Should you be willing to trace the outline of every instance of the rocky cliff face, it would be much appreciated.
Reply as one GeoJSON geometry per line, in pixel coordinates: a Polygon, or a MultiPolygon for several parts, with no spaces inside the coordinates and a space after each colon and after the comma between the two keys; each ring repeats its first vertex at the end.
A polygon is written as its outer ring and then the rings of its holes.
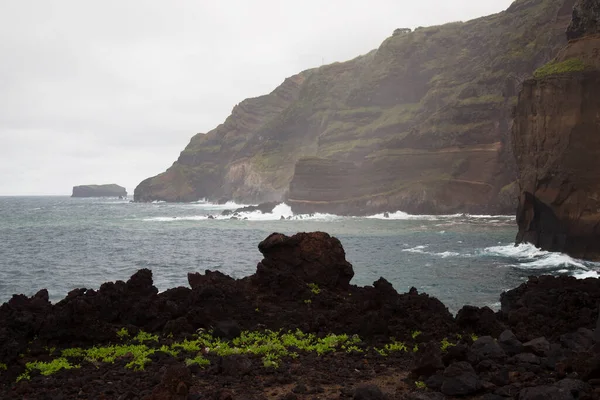
{"type": "Polygon", "coordinates": [[[514,150],[519,172],[519,206],[517,216],[519,227],[517,242],[529,242],[548,250],[566,252],[577,257],[600,259],[600,174],[600,98],[597,94],[600,90],[600,35],[596,34],[600,25],[591,28],[579,19],[582,14],[590,18],[598,9],[598,2],[581,1],[574,10],[574,22],[568,30],[573,33],[573,26],[585,26],[591,34],[583,34],[569,44],[552,63],[538,70],[536,78],[525,83],[516,108],[513,135],[514,150]]]}
{"type": "Polygon", "coordinates": [[[570,40],[580,38],[587,35],[596,34],[600,33],[600,3],[596,0],[582,0],[577,3],[573,10],[573,14],[572,21],[567,31],[567,38],[570,40]]]}
{"type": "Polygon", "coordinates": [[[88,185],[74,186],[71,198],[72,197],[127,197],[127,192],[125,188],[115,184],[108,184],[106,185],[88,185]]]}
{"type": "Polygon", "coordinates": [[[464,23],[460,22],[399,33],[385,40],[377,50],[348,62],[332,64],[304,72],[288,79],[271,94],[239,103],[224,123],[211,132],[194,136],[177,161],[164,173],[144,181],[135,190],[135,200],[193,201],[202,198],[217,200],[224,198],[245,202],[277,201],[286,198],[295,210],[326,210],[344,213],[368,213],[373,211],[402,209],[419,212],[506,212],[512,210],[511,194],[516,171],[509,145],[511,115],[520,83],[538,67],[550,60],[565,43],[564,32],[569,24],[574,0],[518,0],[505,12],[464,23]]]}

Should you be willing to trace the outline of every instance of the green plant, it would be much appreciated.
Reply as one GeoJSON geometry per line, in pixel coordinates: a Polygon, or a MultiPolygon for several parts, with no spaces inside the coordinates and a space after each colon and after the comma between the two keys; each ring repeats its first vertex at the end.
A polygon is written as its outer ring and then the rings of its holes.
{"type": "Polygon", "coordinates": [[[61,357],[48,362],[40,362],[38,361],[34,362],[30,362],[26,364],[26,375],[29,376],[29,373],[35,369],[39,370],[41,374],[45,376],[50,375],[57,372],[62,369],[66,369],[79,368],[79,365],[71,365],[67,359],[63,357],[61,357]]]}
{"type": "Polygon", "coordinates": [[[18,382],[22,380],[31,380],[30,375],[28,371],[25,371],[17,377],[16,382],[18,382]]]}
{"type": "Polygon", "coordinates": [[[177,357],[179,353],[180,352],[166,345],[162,345],[158,351],[171,355],[173,357],[177,357]]]}
{"type": "Polygon", "coordinates": [[[418,344],[415,344],[413,347],[412,352],[413,350],[413,354],[414,353],[418,352],[419,349],[418,344]]]}
{"type": "Polygon", "coordinates": [[[149,333],[142,331],[140,331],[134,338],[133,340],[142,343],[147,341],[151,341],[158,342],[158,337],[157,335],[153,335],[149,333]]]}
{"type": "Polygon", "coordinates": [[[313,294],[318,295],[321,291],[321,290],[318,285],[319,284],[313,283],[309,283],[307,284],[309,288],[313,294]]]}
{"type": "Polygon", "coordinates": [[[579,72],[584,71],[587,67],[585,63],[579,59],[575,58],[571,58],[561,62],[552,61],[539,68],[534,72],[534,77],[537,79],[541,79],[553,75],[557,74],[579,72]]]}
{"type": "Polygon", "coordinates": [[[416,331],[413,331],[411,335],[412,339],[416,339],[422,332],[418,330],[414,330],[416,331]]]}
{"type": "Polygon", "coordinates": [[[427,386],[426,386],[425,382],[421,381],[415,381],[414,384],[415,382],[415,387],[418,389],[426,389],[427,386]]]}
{"type": "Polygon", "coordinates": [[[263,363],[264,368],[278,368],[279,366],[279,358],[276,354],[270,353],[265,354],[262,359],[263,363]]]}
{"type": "Polygon", "coordinates": [[[304,300],[304,303],[307,304],[311,304],[312,302],[312,300],[311,299],[308,299],[304,300]]]}
{"type": "Polygon", "coordinates": [[[194,358],[189,358],[185,359],[185,364],[188,366],[194,365],[198,365],[202,367],[206,366],[210,364],[209,360],[201,356],[197,356],[194,358]]]}
{"type": "Polygon", "coordinates": [[[470,336],[472,341],[474,342],[478,340],[479,337],[475,334],[473,332],[470,336]]]}
{"type": "Polygon", "coordinates": [[[7,365],[3,363],[0,363],[0,370],[7,370],[7,365]]]}
{"type": "Polygon", "coordinates": [[[359,353],[363,353],[364,351],[357,346],[355,345],[351,345],[353,346],[347,346],[346,348],[346,352],[349,353],[355,352],[359,353]]]}
{"type": "Polygon", "coordinates": [[[80,348],[69,348],[61,351],[61,356],[64,357],[85,357],[86,353],[86,351],[80,348]]]}
{"type": "Polygon", "coordinates": [[[447,351],[448,348],[456,345],[456,344],[449,342],[447,338],[444,338],[440,343],[440,349],[443,351],[447,351]]]}
{"type": "Polygon", "coordinates": [[[118,331],[117,332],[117,336],[121,339],[125,339],[129,337],[130,335],[127,329],[123,327],[118,331]]]}

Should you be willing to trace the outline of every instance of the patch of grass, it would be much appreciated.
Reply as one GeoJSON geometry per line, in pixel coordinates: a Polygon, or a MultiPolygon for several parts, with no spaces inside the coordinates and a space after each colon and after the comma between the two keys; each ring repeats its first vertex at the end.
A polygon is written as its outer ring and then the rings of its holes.
{"type": "Polygon", "coordinates": [[[85,357],[87,353],[86,352],[86,351],[80,348],[69,348],[61,351],[61,356],[64,357],[70,357],[74,358],[77,357],[85,357]]]}
{"type": "Polygon", "coordinates": [[[405,344],[405,343],[397,341],[394,340],[394,341],[385,345],[384,348],[378,349],[380,348],[374,348],[374,350],[378,353],[383,356],[388,356],[390,353],[395,352],[407,352],[408,350],[405,344]]]}
{"type": "Polygon", "coordinates": [[[133,340],[142,343],[149,341],[151,341],[158,342],[159,338],[158,339],[158,335],[153,335],[149,333],[142,331],[140,331],[134,338],[133,340]]]}
{"type": "Polygon", "coordinates": [[[534,77],[537,79],[542,79],[552,75],[568,73],[580,72],[586,70],[587,68],[586,64],[579,59],[575,58],[571,58],[561,62],[552,61],[537,69],[534,73],[534,77]]]}
{"type": "Polygon", "coordinates": [[[17,377],[17,382],[24,379],[29,381],[30,377],[30,373],[34,370],[39,370],[42,375],[47,376],[55,373],[62,369],[68,369],[79,368],[79,365],[74,365],[70,364],[68,360],[64,357],[60,357],[49,362],[40,362],[38,361],[26,363],[26,371],[17,377]]]}
{"type": "Polygon", "coordinates": [[[185,359],[185,363],[187,366],[196,365],[200,365],[198,366],[203,367],[209,365],[210,365],[210,361],[207,359],[201,356],[197,356],[193,358],[189,358],[185,359]]]}

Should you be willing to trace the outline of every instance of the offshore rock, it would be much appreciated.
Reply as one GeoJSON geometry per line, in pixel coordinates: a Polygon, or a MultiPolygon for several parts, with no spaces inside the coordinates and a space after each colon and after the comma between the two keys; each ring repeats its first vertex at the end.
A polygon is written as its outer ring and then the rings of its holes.
{"type": "Polygon", "coordinates": [[[72,197],[127,197],[127,192],[125,188],[115,184],[107,184],[105,185],[88,185],[74,186],[71,198],[72,197]]]}

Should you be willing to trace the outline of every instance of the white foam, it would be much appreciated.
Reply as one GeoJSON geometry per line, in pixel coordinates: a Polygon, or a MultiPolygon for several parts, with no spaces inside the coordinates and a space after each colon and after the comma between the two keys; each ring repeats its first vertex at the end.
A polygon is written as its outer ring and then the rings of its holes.
{"type": "Polygon", "coordinates": [[[460,256],[460,253],[456,252],[449,251],[441,252],[432,252],[424,250],[429,246],[427,245],[422,245],[418,246],[414,246],[416,247],[400,250],[404,252],[424,254],[440,257],[442,258],[455,257],[460,256]]]}
{"type": "Polygon", "coordinates": [[[559,253],[548,253],[538,259],[534,261],[519,264],[517,267],[521,269],[542,269],[564,267],[576,268],[584,270],[590,270],[582,263],[565,254],[559,253]]]}
{"type": "Polygon", "coordinates": [[[213,213],[209,211],[220,211],[224,209],[239,208],[237,204],[233,208],[231,203],[220,205],[206,205],[210,203],[202,203],[202,210],[210,213],[206,215],[174,216],[164,216],[145,218],[144,221],[157,222],[197,221],[206,220],[233,220],[256,221],[302,220],[321,221],[329,221],[345,218],[331,214],[324,214],[320,213],[295,215],[287,204],[281,203],[274,207],[271,213],[262,213],[261,211],[241,212],[233,214],[223,215],[219,212],[213,213]],[[215,206],[214,209],[209,207],[215,206]]]}
{"type": "Polygon", "coordinates": [[[443,258],[454,257],[456,257],[460,255],[460,253],[448,251],[444,251],[446,252],[436,253],[431,253],[438,256],[439,256],[443,258]]]}
{"type": "Polygon", "coordinates": [[[421,246],[412,247],[414,248],[405,249],[401,250],[404,252],[419,253],[425,253],[424,249],[429,246],[425,245],[419,245],[421,246]]]}
{"type": "Polygon", "coordinates": [[[521,270],[555,270],[556,273],[561,274],[570,273],[577,278],[598,277],[599,275],[597,271],[600,269],[600,263],[580,260],[558,252],[551,252],[540,249],[531,244],[525,244],[523,243],[516,246],[512,245],[494,246],[483,249],[482,253],[485,255],[506,258],[508,262],[508,266],[521,270]]]}
{"type": "Polygon", "coordinates": [[[209,210],[222,210],[235,209],[250,206],[246,204],[240,204],[233,201],[229,201],[225,203],[221,204],[213,203],[209,202],[204,199],[202,199],[195,202],[189,204],[199,208],[209,210]]]}
{"type": "MultiPolygon", "coordinates": [[[[259,211],[237,213],[236,218],[252,221],[266,221],[289,220],[296,220],[329,221],[344,218],[344,217],[331,214],[318,213],[310,214],[302,214],[294,215],[290,206],[284,203],[280,203],[273,209],[271,213],[263,213],[259,211]]],[[[226,216],[227,220],[232,216],[226,216]]]]}
{"type": "Polygon", "coordinates": [[[595,278],[600,278],[600,276],[599,272],[595,271],[583,271],[581,272],[575,272],[573,276],[578,279],[595,278]]]}
{"type": "Polygon", "coordinates": [[[516,246],[513,244],[497,246],[494,246],[483,249],[483,253],[488,255],[504,257],[518,258],[520,259],[527,258],[531,259],[543,256],[549,254],[549,252],[540,249],[531,244],[527,243],[522,243],[516,246]]]}
{"type": "Polygon", "coordinates": [[[411,214],[401,211],[395,211],[397,212],[381,213],[365,217],[371,219],[396,220],[425,220],[434,221],[438,220],[467,219],[490,219],[495,222],[500,222],[500,220],[509,219],[514,219],[514,216],[502,215],[473,215],[461,213],[442,215],[429,215],[425,214],[421,215],[411,214]]]}

